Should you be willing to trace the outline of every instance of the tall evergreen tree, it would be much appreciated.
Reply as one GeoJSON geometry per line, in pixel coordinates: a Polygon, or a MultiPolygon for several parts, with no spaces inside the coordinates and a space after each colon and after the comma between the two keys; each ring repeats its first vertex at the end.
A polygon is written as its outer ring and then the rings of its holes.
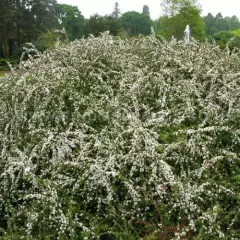
{"type": "Polygon", "coordinates": [[[223,17],[221,13],[220,12],[216,15],[216,19],[222,19],[223,17]]]}
{"type": "Polygon", "coordinates": [[[205,23],[205,27],[206,33],[207,35],[211,35],[212,33],[215,22],[215,20],[214,16],[210,13],[208,13],[208,15],[203,18],[203,19],[205,23]]]}
{"type": "Polygon", "coordinates": [[[147,15],[150,16],[150,12],[149,7],[148,5],[145,5],[144,4],[143,9],[142,13],[147,15]]]}
{"type": "Polygon", "coordinates": [[[240,28],[240,22],[238,18],[236,17],[238,16],[233,15],[235,16],[229,17],[226,18],[228,22],[229,28],[229,30],[235,30],[240,28]]]}
{"type": "Polygon", "coordinates": [[[112,15],[115,19],[119,18],[121,14],[118,2],[116,2],[114,6],[114,10],[112,14],[112,15]]]}
{"type": "Polygon", "coordinates": [[[229,29],[229,27],[227,19],[223,18],[221,14],[218,17],[218,15],[216,16],[214,26],[215,32],[228,31],[229,29]]]}
{"type": "Polygon", "coordinates": [[[214,17],[211,13],[207,13],[209,14],[203,18],[205,23],[206,30],[206,34],[209,35],[213,35],[216,33],[224,31],[230,31],[235,30],[240,28],[240,22],[238,18],[236,16],[228,17],[223,18],[222,14],[220,13],[219,13],[214,17]]]}

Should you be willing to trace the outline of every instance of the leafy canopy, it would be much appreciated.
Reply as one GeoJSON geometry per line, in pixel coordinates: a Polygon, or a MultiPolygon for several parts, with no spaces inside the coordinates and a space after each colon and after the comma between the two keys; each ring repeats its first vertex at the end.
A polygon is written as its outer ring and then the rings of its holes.
{"type": "Polygon", "coordinates": [[[85,23],[84,18],[80,11],[79,11],[78,7],[64,4],[57,4],[57,13],[59,21],[61,25],[61,27],[65,29],[67,34],[70,41],[83,37],[84,33],[84,25],[85,23]]]}
{"type": "Polygon", "coordinates": [[[191,26],[190,27],[191,33],[190,33],[192,38],[193,37],[199,40],[204,40],[205,38],[205,29],[204,22],[200,15],[200,10],[197,8],[193,6],[190,6],[183,8],[175,15],[171,17],[167,16],[165,16],[161,17],[159,21],[160,21],[160,34],[167,39],[171,39],[172,35],[173,36],[178,39],[183,39],[184,35],[184,31],[187,25],[191,26]]]}
{"type": "Polygon", "coordinates": [[[151,21],[150,16],[144,13],[140,13],[133,11],[129,12],[123,13],[120,19],[121,26],[122,26],[124,30],[125,30],[132,36],[141,34],[145,35],[149,35],[151,32],[151,21]]]}

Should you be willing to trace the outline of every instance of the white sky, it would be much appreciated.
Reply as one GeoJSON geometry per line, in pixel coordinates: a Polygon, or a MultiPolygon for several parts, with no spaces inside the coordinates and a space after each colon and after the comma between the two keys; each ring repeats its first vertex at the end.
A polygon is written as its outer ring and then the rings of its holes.
{"type": "MultiPolygon", "coordinates": [[[[143,5],[148,5],[150,10],[151,18],[156,20],[160,16],[161,12],[160,4],[160,0],[57,0],[58,3],[63,3],[75,6],[78,6],[79,9],[84,16],[84,17],[88,18],[92,15],[96,13],[103,15],[112,13],[114,6],[114,2],[118,1],[121,13],[128,11],[135,11],[142,12],[143,5]]],[[[214,15],[220,12],[222,13],[223,17],[237,15],[235,16],[240,17],[240,0],[198,0],[198,1],[202,7],[202,15],[207,15],[210,11],[214,15]]]]}

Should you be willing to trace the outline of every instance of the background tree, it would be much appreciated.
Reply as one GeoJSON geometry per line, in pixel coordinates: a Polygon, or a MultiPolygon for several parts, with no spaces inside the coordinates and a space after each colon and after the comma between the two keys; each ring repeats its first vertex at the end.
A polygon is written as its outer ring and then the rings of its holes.
{"type": "Polygon", "coordinates": [[[81,38],[84,34],[84,27],[85,21],[84,17],[76,6],[72,6],[65,4],[57,4],[57,12],[59,21],[62,27],[65,29],[69,39],[70,41],[81,38]]]}
{"type": "MultiPolygon", "coordinates": [[[[39,34],[43,33],[41,32],[46,32],[52,29],[55,29],[59,27],[57,15],[57,4],[56,0],[27,0],[28,2],[27,8],[31,14],[31,18],[32,22],[35,26],[35,34],[34,38],[37,38],[39,34]]],[[[24,1],[21,3],[24,4],[24,1]]]]}
{"type": "Polygon", "coordinates": [[[240,22],[238,18],[236,16],[228,17],[223,18],[222,14],[220,13],[218,13],[214,18],[213,15],[210,13],[208,13],[208,15],[204,17],[203,18],[206,28],[206,34],[208,35],[212,35],[219,32],[226,31],[231,31],[240,28],[240,22]]]}
{"type": "Polygon", "coordinates": [[[208,13],[208,15],[204,17],[203,18],[205,25],[206,34],[209,35],[211,35],[213,31],[213,29],[215,22],[215,17],[210,13],[208,13]]]}
{"type": "Polygon", "coordinates": [[[0,56],[2,56],[7,57],[9,53],[9,50],[12,51],[12,44],[14,36],[13,29],[14,29],[15,9],[14,0],[1,0],[0,3],[0,47],[0,56]]]}
{"type": "Polygon", "coordinates": [[[228,21],[229,30],[235,30],[240,28],[240,22],[236,15],[231,16],[233,17],[226,17],[227,23],[228,21]]]}
{"type": "Polygon", "coordinates": [[[49,31],[58,28],[58,24],[56,12],[56,0],[0,0],[0,41],[2,46],[4,46],[0,48],[0,56],[12,56],[16,52],[16,48],[20,48],[26,41],[30,42],[36,40],[41,33],[49,31]]]}
{"type": "Polygon", "coordinates": [[[191,36],[199,40],[204,40],[205,38],[205,31],[204,22],[200,15],[200,10],[194,6],[187,6],[189,7],[182,8],[179,13],[171,17],[169,16],[164,16],[160,18],[160,34],[167,39],[171,39],[172,35],[178,39],[183,39],[184,35],[184,30],[187,24],[189,24],[191,32],[191,36]]]}
{"type": "Polygon", "coordinates": [[[118,2],[116,2],[114,6],[114,10],[112,14],[112,15],[115,19],[119,18],[121,14],[118,2]]]}
{"type": "Polygon", "coordinates": [[[194,7],[199,8],[197,0],[161,0],[160,6],[162,7],[162,11],[163,15],[171,16],[171,17],[179,13],[181,9],[186,7],[189,6],[196,6],[194,7]]]}
{"type": "Polygon", "coordinates": [[[231,31],[235,36],[239,36],[240,38],[240,28],[238,29],[237,29],[233,31],[231,31]]]}
{"type": "Polygon", "coordinates": [[[107,15],[105,16],[101,16],[97,14],[93,15],[92,15],[89,20],[86,20],[85,27],[85,33],[86,35],[93,34],[94,36],[98,36],[101,33],[106,31],[110,31],[110,34],[114,36],[116,36],[120,30],[120,25],[118,19],[117,19],[112,16],[107,15]]]}
{"type": "Polygon", "coordinates": [[[212,38],[213,38],[220,47],[222,49],[224,49],[230,41],[234,38],[234,34],[228,31],[224,31],[220,32],[213,34],[212,38]]]}
{"type": "Polygon", "coordinates": [[[148,5],[145,5],[144,4],[143,9],[142,13],[147,15],[150,16],[150,12],[149,7],[148,5]]]}
{"type": "Polygon", "coordinates": [[[120,19],[121,25],[124,30],[127,31],[130,36],[139,35],[139,34],[148,35],[151,33],[151,20],[149,16],[145,14],[140,13],[133,11],[123,13],[120,19]]]}
{"type": "Polygon", "coordinates": [[[215,32],[226,31],[230,30],[229,29],[229,27],[227,19],[224,19],[221,13],[218,13],[215,18],[215,21],[214,26],[215,32]]]}
{"type": "Polygon", "coordinates": [[[219,47],[222,49],[226,49],[224,48],[229,47],[230,50],[233,50],[235,48],[240,48],[240,29],[236,29],[238,30],[230,31],[226,31],[218,32],[214,34],[210,37],[210,39],[214,39],[219,47]]]}
{"type": "Polygon", "coordinates": [[[68,39],[66,38],[68,38],[65,31],[63,30],[57,30],[53,31],[49,31],[45,33],[45,32],[40,35],[37,40],[32,43],[35,45],[38,50],[43,52],[44,51],[48,49],[52,49],[57,46],[58,46],[63,43],[66,43],[68,39]]]}
{"type": "Polygon", "coordinates": [[[161,29],[160,25],[160,21],[162,18],[163,17],[159,17],[159,18],[153,21],[153,25],[155,33],[159,33],[161,29]]]}

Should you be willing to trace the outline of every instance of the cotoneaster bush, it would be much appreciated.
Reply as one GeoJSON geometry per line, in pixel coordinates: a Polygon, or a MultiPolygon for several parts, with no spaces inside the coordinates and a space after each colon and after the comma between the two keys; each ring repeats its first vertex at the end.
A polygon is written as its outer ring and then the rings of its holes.
{"type": "Polygon", "coordinates": [[[115,39],[106,33],[99,38],[89,37],[41,54],[35,53],[20,64],[19,68],[0,80],[0,233],[1,239],[173,239],[239,239],[240,233],[239,199],[240,171],[240,59],[237,54],[221,50],[217,47],[208,43],[163,42],[152,36],[126,40],[115,39]]]}

